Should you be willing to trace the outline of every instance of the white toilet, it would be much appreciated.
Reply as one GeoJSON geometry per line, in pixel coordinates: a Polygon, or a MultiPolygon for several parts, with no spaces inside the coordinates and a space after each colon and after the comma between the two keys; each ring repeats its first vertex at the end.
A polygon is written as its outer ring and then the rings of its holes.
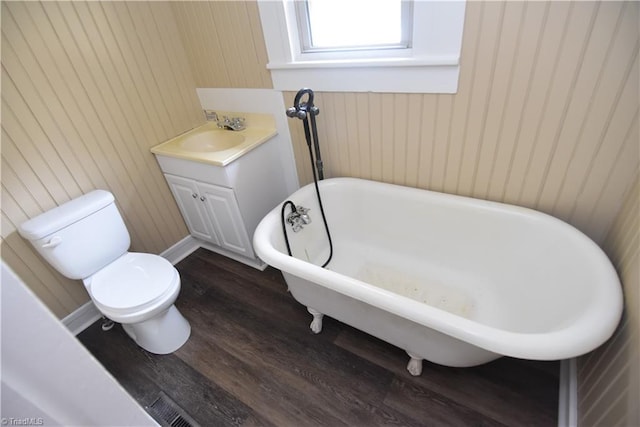
{"type": "Polygon", "coordinates": [[[53,267],[70,279],[82,279],[95,306],[108,318],[121,324],[129,336],[139,345],[147,351],[158,354],[172,353],[183,345],[190,336],[191,327],[174,305],[180,290],[180,279],[178,271],[165,259],[157,255],[127,252],[130,244],[130,236],[115,204],[113,194],[103,190],[96,190],[61,205],[25,222],[19,227],[19,231],[53,267]]]}

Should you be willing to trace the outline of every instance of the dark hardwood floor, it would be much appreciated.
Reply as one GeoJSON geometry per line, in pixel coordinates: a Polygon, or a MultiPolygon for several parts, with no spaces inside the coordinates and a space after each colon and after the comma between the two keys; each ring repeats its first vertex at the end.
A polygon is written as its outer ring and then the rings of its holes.
{"type": "Polygon", "coordinates": [[[174,354],[161,356],[146,352],[129,339],[119,325],[104,333],[98,321],[78,336],[80,340],[142,406],[149,406],[162,390],[202,426],[242,425],[247,426],[366,426],[385,425],[408,426],[556,426],[559,363],[526,361],[504,358],[475,368],[448,368],[425,362],[422,377],[413,377],[404,369],[408,359],[403,351],[325,316],[323,332],[315,336],[308,328],[312,316],[286,292],[286,285],[279,271],[271,268],[261,272],[201,248],[178,264],[182,280],[182,289],[176,305],[192,325],[192,334],[187,343],[174,354]]]}

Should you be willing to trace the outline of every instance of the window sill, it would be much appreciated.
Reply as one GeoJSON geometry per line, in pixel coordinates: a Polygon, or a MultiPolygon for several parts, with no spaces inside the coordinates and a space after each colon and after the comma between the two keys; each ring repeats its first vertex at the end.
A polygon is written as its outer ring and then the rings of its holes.
{"type": "Polygon", "coordinates": [[[417,61],[405,62],[402,66],[398,60],[391,62],[377,60],[373,62],[364,62],[352,61],[341,63],[335,61],[319,63],[291,63],[269,64],[273,82],[274,89],[284,91],[296,91],[303,87],[310,87],[317,91],[334,92],[370,92],[393,93],[441,93],[452,94],[457,92],[459,71],[457,61],[453,64],[444,63],[440,64],[421,64],[417,61]]]}
{"type": "Polygon", "coordinates": [[[459,56],[438,56],[440,57],[416,58],[387,58],[365,59],[324,60],[304,60],[293,62],[282,62],[276,63],[272,62],[266,65],[269,70],[287,69],[333,68],[383,67],[419,67],[442,66],[455,66],[459,65],[459,56]]]}

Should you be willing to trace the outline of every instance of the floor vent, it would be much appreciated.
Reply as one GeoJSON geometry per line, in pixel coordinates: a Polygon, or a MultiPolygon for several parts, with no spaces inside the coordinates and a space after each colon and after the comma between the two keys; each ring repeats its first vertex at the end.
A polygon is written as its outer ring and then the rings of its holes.
{"type": "Polygon", "coordinates": [[[160,392],[158,398],[150,405],[146,409],[161,426],[166,427],[200,427],[186,412],[163,392],[160,392]]]}

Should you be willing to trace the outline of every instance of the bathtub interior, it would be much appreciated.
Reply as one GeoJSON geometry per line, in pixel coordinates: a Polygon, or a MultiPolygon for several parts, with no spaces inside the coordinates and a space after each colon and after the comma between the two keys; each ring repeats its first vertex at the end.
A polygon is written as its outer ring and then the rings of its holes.
{"type": "MultiPolygon", "coordinates": [[[[506,331],[522,333],[546,333],[568,327],[581,318],[592,316],[599,308],[598,300],[606,297],[597,282],[610,279],[610,265],[600,262],[601,252],[594,243],[568,225],[551,217],[520,208],[394,186],[361,187],[358,180],[325,183],[321,187],[324,206],[334,245],[334,256],[328,269],[398,295],[485,325],[506,331]]],[[[328,246],[318,206],[310,186],[291,196],[295,203],[310,207],[313,222],[298,233],[287,232],[294,257],[318,265],[328,257],[328,246]]],[[[278,226],[272,235],[272,243],[278,251],[287,252],[278,226]]]]}

